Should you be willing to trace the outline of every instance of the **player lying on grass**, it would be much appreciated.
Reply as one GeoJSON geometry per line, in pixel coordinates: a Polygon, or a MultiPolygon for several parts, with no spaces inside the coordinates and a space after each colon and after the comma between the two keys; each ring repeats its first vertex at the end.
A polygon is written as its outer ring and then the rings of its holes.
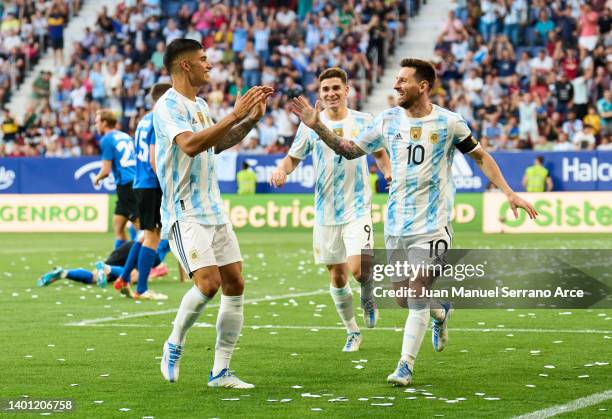
{"type": "MultiPolygon", "coordinates": [[[[270,182],[275,187],[283,187],[288,176],[308,154],[312,153],[316,176],[315,191],[315,222],[313,236],[314,262],[326,265],[330,275],[330,292],[338,313],[347,330],[348,337],[342,351],[351,352],[358,351],[363,338],[354,316],[352,291],[348,279],[349,270],[361,286],[361,302],[365,325],[370,328],[375,326],[378,316],[378,311],[372,291],[372,280],[361,275],[361,249],[372,249],[374,241],[371,214],[372,193],[368,179],[369,175],[366,155],[350,161],[337,156],[334,151],[319,140],[316,133],[302,123],[298,128],[296,136],[287,156],[282,159],[271,177],[270,182]]],[[[341,136],[352,139],[372,121],[372,115],[347,108],[348,85],[346,72],[339,68],[328,68],[319,75],[319,96],[325,108],[320,117],[324,124],[341,136]]],[[[390,166],[389,159],[383,147],[373,153],[386,179],[390,180],[390,166]]]]}
{"type": "MultiPolygon", "coordinates": [[[[106,260],[96,262],[94,271],[81,268],[65,269],[61,267],[57,267],[41,276],[37,281],[37,286],[41,287],[49,285],[61,279],[67,279],[86,284],[91,284],[96,283],[99,287],[104,288],[109,280],[112,281],[120,276],[134,242],[126,242],[118,248],[113,250],[106,260]]],[[[162,243],[158,249],[154,262],[155,269],[151,270],[150,279],[165,276],[168,272],[167,268],[162,262],[170,249],[162,243]]],[[[137,277],[137,271],[134,271],[132,276],[137,277]]]]}
{"type": "MultiPolygon", "coordinates": [[[[525,209],[533,220],[537,214],[533,206],[521,198],[509,187],[494,160],[472,136],[469,127],[461,115],[432,104],[428,96],[436,80],[435,69],[429,62],[417,59],[403,59],[394,85],[399,106],[385,110],[353,141],[339,136],[321,120],[319,101],[313,109],[305,98],[293,99],[293,112],[308,126],[337,154],[347,159],[355,159],[379,149],[384,146],[389,153],[392,169],[392,178],[385,221],[385,244],[387,249],[398,249],[406,252],[412,249],[423,249],[429,252],[432,261],[452,246],[452,232],[450,220],[455,192],[451,167],[456,149],[474,159],[488,179],[506,194],[510,207],[518,218],[518,207],[525,209]]],[[[410,309],[405,325],[401,356],[396,369],[387,379],[392,384],[405,386],[411,383],[416,358],[425,334],[430,316],[432,317],[432,342],[435,351],[441,351],[448,341],[447,323],[451,310],[449,304],[432,306],[427,298],[397,301],[410,309]]],[[[432,287],[431,277],[394,278],[394,288],[409,287],[415,290],[417,297],[421,289],[432,287]]]]}

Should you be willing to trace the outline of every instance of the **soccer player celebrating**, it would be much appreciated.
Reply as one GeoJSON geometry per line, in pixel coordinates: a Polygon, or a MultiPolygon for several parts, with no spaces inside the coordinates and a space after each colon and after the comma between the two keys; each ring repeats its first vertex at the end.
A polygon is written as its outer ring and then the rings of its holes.
{"type": "Polygon", "coordinates": [[[93,183],[97,186],[101,180],[113,174],[117,190],[117,201],[112,223],[115,236],[115,248],[119,248],[126,240],[125,229],[128,219],[138,228],[138,211],[136,199],[133,190],[133,184],[136,162],[134,150],[134,143],[131,137],[126,133],[116,129],[117,119],[114,113],[109,109],[102,109],[97,111],[95,121],[96,129],[102,136],[100,143],[102,158],[102,167],[99,172],[94,178],[93,183]]]}
{"type": "MultiPolygon", "coordinates": [[[[313,154],[317,180],[315,185],[315,205],[316,209],[313,248],[316,262],[326,264],[330,275],[330,293],[348,334],[343,351],[352,352],[359,350],[362,337],[354,316],[352,292],[347,278],[349,269],[361,286],[361,303],[366,327],[375,327],[378,315],[370,279],[361,277],[361,250],[373,248],[373,233],[371,215],[371,193],[366,155],[350,161],[337,156],[333,150],[320,141],[314,131],[303,123],[299,126],[294,142],[286,157],[279,163],[269,182],[274,186],[279,187],[285,184],[287,177],[309,153],[313,154]]],[[[321,121],[335,133],[346,138],[354,138],[373,120],[370,114],[348,109],[346,101],[348,92],[347,75],[341,68],[328,68],[319,75],[319,95],[326,109],[320,113],[321,121]]],[[[374,154],[383,172],[389,177],[390,169],[389,159],[382,146],[374,154]]]]}
{"type": "Polygon", "coordinates": [[[254,386],[241,380],[229,371],[229,362],[243,325],[243,299],[244,281],[241,274],[241,256],[239,246],[221,199],[215,168],[215,154],[231,147],[240,142],[255,125],[265,112],[267,98],[273,93],[273,88],[257,86],[253,87],[242,96],[238,96],[232,112],[213,125],[207,103],[196,95],[201,87],[209,83],[211,67],[201,44],[195,40],[181,38],[173,41],[167,46],[163,63],[171,74],[172,86],[158,101],[152,113],[156,139],[156,169],[162,192],[162,238],[168,238],[172,251],[194,282],[194,286],[184,295],[175,319],[172,333],[164,344],[161,371],[166,380],[173,382],[179,378],[179,365],[187,331],[196,321],[206,305],[221,287],[222,293],[216,327],[217,333],[214,362],[207,385],[213,387],[250,388],[254,386]]]}
{"type": "MultiPolygon", "coordinates": [[[[401,67],[393,87],[397,93],[399,106],[383,111],[368,128],[359,134],[354,142],[341,137],[331,129],[321,120],[318,101],[314,109],[304,98],[293,99],[293,110],[303,123],[310,127],[325,143],[339,155],[347,159],[356,159],[383,146],[389,151],[392,169],[392,181],[389,193],[388,211],[385,222],[385,241],[387,249],[430,249],[431,243],[435,243],[439,249],[446,250],[452,245],[450,220],[454,196],[451,168],[455,149],[473,158],[490,181],[504,192],[514,213],[518,218],[518,208],[524,208],[533,220],[537,214],[533,206],[521,198],[510,188],[494,160],[472,136],[467,124],[461,116],[431,103],[429,93],[434,85],[436,77],[435,70],[431,64],[419,59],[409,58],[401,61],[401,67]]],[[[395,371],[388,376],[388,381],[395,385],[407,385],[411,383],[416,358],[424,337],[430,315],[432,316],[432,341],[435,351],[441,351],[448,341],[447,322],[450,311],[450,305],[431,309],[428,300],[415,298],[406,301],[410,311],[406,322],[400,360],[395,371]]],[[[431,278],[417,277],[408,281],[411,288],[421,289],[431,287],[431,278]]]]}
{"type": "MultiPolygon", "coordinates": [[[[163,300],[168,299],[166,295],[148,289],[148,279],[156,254],[156,250],[160,241],[161,217],[160,213],[162,194],[157,177],[153,168],[155,164],[155,134],[153,124],[153,115],[152,111],[144,116],[137,126],[135,135],[136,139],[136,167],[133,187],[137,198],[140,217],[140,225],[144,232],[143,242],[137,241],[131,249],[128,259],[120,278],[115,281],[114,287],[122,293],[135,299],[154,300],[163,300]],[[138,265],[138,279],[136,292],[132,292],[129,286],[132,270],[138,265]]],[[[151,97],[155,103],[172,85],[165,83],[154,84],[151,90],[151,97]]]]}

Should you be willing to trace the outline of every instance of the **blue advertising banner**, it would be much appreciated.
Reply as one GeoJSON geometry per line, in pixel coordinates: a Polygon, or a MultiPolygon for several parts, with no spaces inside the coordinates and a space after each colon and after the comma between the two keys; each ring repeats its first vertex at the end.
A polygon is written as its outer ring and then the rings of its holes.
{"type": "MultiPolygon", "coordinates": [[[[99,157],[65,158],[0,158],[0,193],[28,193],[32,194],[49,193],[114,193],[115,185],[112,175],[95,188],[92,179],[102,166],[99,157]]],[[[535,157],[540,155],[544,157],[544,165],[549,171],[553,181],[555,191],[612,191],[612,151],[572,152],[543,152],[524,151],[520,152],[498,152],[492,153],[511,187],[518,191],[523,191],[522,180],[526,168],[534,164],[535,157]]],[[[257,174],[257,193],[311,193],[315,183],[315,175],[311,157],[307,157],[289,177],[286,185],[282,188],[276,189],[269,186],[268,182],[279,161],[285,155],[243,155],[232,153],[222,153],[217,160],[219,184],[223,193],[236,193],[235,175],[246,161],[257,174]]],[[[457,192],[481,192],[487,189],[488,181],[473,160],[456,152],[452,170],[457,192]]],[[[381,178],[379,185],[384,190],[384,182],[381,178]]],[[[369,163],[373,164],[373,158],[369,157],[369,163]]]]}

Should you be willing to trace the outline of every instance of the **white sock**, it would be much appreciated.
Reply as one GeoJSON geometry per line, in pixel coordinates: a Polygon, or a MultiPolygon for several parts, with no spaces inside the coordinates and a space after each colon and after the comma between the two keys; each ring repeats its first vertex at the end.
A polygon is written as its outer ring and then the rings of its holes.
{"type": "Polygon", "coordinates": [[[338,313],[345,326],[347,329],[348,333],[354,333],[360,331],[355,319],[353,307],[353,297],[350,285],[347,280],[346,285],[342,288],[336,288],[330,285],[330,291],[332,299],[334,302],[338,313]]]}
{"type": "Polygon", "coordinates": [[[243,296],[228,296],[222,295],[220,305],[216,326],[217,336],[216,340],[214,364],[212,372],[214,377],[218,374],[225,368],[229,368],[230,360],[241,331],[243,323],[243,296]]]}
{"type": "Polygon", "coordinates": [[[402,359],[408,362],[411,370],[413,370],[413,366],[428,327],[430,312],[428,304],[424,303],[409,303],[409,314],[405,326],[402,347],[402,359]]]}
{"type": "Polygon", "coordinates": [[[210,299],[206,296],[194,285],[183,297],[181,303],[174,321],[174,325],[173,330],[168,340],[170,343],[177,344],[184,344],[187,331],[196,321],[210,299]]]}

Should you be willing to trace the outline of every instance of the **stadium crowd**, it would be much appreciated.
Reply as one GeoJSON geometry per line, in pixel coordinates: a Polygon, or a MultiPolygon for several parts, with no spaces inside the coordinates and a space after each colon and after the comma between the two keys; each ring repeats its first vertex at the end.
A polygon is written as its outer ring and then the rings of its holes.
{"type": "MultiPolygon", "coordinates": [[[[324,68],[337,65],[347,70],[350,80],[349,106],[357,109],[374,86],[370,81],[382,72],[385,54],[392,52],[398,36],[404,35],[406,18],[405,1],[351,1],[342,3],[332,0],[305,2],[300,1],[278,2],[279,7],[258,7],[254,2],[226,1],[125,0],[113,11],[101,9],[95,26],[87,29],[64,68],[59,62],[57,75],[42,71],[32,85],[32,101],[22,121],[17,121],[5,106],[0,115],[0,156],[37,156],[64,157],[99,154],[98,135],[94,128],[95,110],[107,106],[120,115],[121,128],[133,134],[137,121],[152,107],[146,91],[156,82],[170,81],[163,63],[164,46],[179,36],[197,39],[206,47],[208,59],[215,64],[205,96],[216,119],[229,112],[237,92],[259,83],[273,85],[277,91],[267,115],[236,149],[246,153],[280,153],[286,151],[296,131],[297,118],[290,113],[287,99],[302,93],[315,102],[317,74],[324,68]]],[[[610,11],[603,0],[457,0],[440,33],[434,56],[440,80],[433,94],[434,101],[462,113],[488,150],[544,150],[611,149],[612,101],[610,90],[610,11]]],[[[52,11],[61,10],[66,19],[67,0],[18,1],[6,4],[2,10],[0,66],[7,65],[6,45],[21,54],[36,50],[31,59],[35,61],[41,51],[35,36],[44,33],[44,45],[61,46],[51,35],[52,11]]],[[[0,72],[0,104],[6,105],[10,75],[0,72]]]]}
{"type": "MultiPolygon", "coordinates": [[[[198,40],[206,47],[208,60],[215,64],[211,74],[211,83],[203,93],[215,117],[220,118],[230,111],[237,92],[245,92],[250,86],[261,83],[273,86],[277,92],[269,108],[269,114],[237,149],[253,153],[273,153],[286,151],[296,131],[298,119],[289,111],[288,99],[303,93],[313,101],[316,96],[316,79],[319,72],[328,66],[341,66],[349,73],[351,86],[350,107],[359,108],[363,99],[373,88],[372,79],[380,75],[386,54],[392,53],[396,41],[405,31],[406,14],[405,1],[362,1],[341,3],[331,0],[308,2],[295,0],[287,2],[251,2],[126,0],[113,11],[102,8],[95,26],[88,28],[63,68],[60,63],[58,73],[41,72],[32,87],[32,101],[22,121],[18,122],[5,106],[0,116],[1,127],[0,156],[35,156],[64,157],[99,154],[98,135],[94,127],[95,111],[103,107],[111,108],[120,116],[121,128],[132,134],[138,121],[152,107],[146,92],[154,83],[170,81],[167,70],[163,66],[164,47],[175,38],[186,37],[198,40]]],[[[17,19],[16,27],[27,21],[17,4],[4,9],[3,19],[17,19]]]]}
{"type": "Polygon", "coordinates": [[[468,121],[484,146],[490,150],[514,150],[531,149],[545,151],[612,149],[612,96],[610,92],[610,71],[612,67],[612,39],[610,35],[610,7],[605,0],[457,0],[455,9],[449,12],[437,41],[435,60],[441,81],[434,94],[434,101],[457,111],[468,121]]]}

